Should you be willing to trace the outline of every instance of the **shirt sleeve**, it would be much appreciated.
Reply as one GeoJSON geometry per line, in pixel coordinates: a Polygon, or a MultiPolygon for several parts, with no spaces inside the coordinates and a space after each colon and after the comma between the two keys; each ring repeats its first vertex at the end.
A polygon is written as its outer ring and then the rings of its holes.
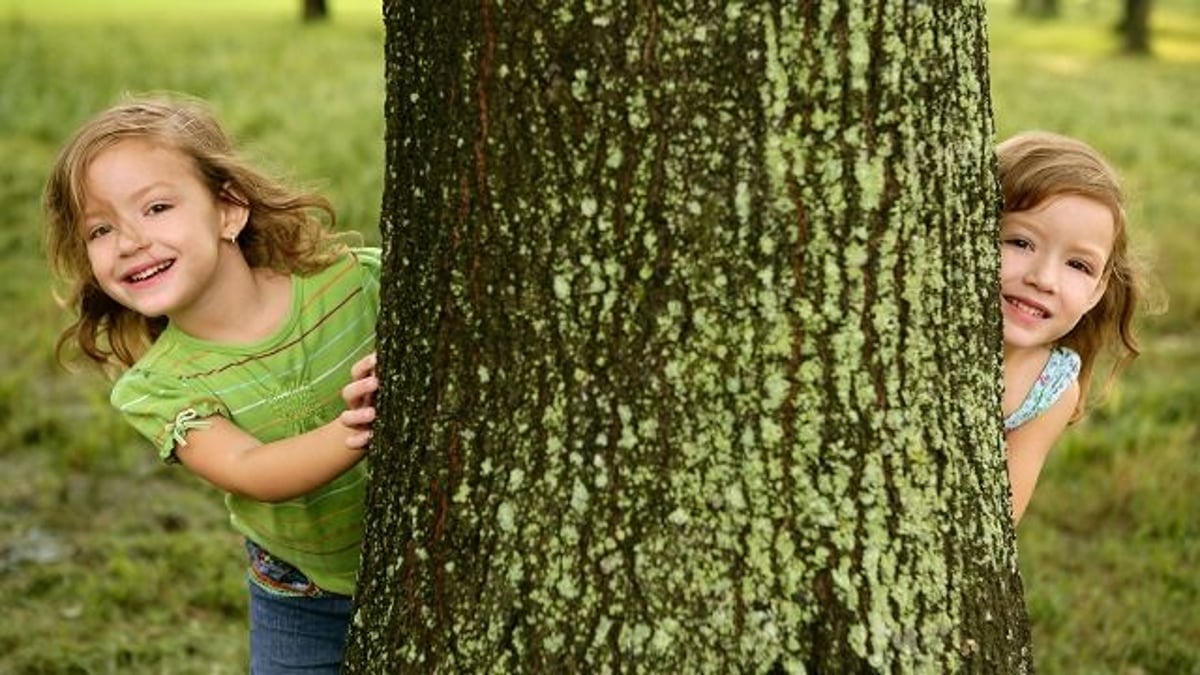
{"type": "Polygon", "coordinates": [[[114,386],[110,398],[111,403],[128,423],[153,444],[162,460],[169,463],[177,463],[176,448],[187,444],[187,434],[191,429],[207,427],[207,418],[216,415],[229,416],[229,412],[219,399],[179,377],[166,375],[135,367],[122,376],[114,386]]]}

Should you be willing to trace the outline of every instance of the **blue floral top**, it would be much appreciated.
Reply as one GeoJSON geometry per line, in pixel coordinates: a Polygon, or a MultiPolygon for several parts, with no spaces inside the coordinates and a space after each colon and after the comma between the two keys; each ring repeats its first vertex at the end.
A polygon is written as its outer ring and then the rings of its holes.
{"type": "Polygon", "coordinates": [[[1039,415],[1052,406],[1078,377],[1081,365],[1080,355],[1067,347],[1056,346],[1052,350],[1045,366],[1018,409],[1004,420],[1004,431],[1008,432],[1013,430],[1039,415]]]}

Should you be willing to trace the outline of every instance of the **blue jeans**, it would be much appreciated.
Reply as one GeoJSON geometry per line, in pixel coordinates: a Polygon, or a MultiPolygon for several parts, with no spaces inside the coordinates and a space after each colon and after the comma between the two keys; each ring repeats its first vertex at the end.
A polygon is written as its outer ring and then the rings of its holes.
{"type": "Polygon", "coordinates": [[[248,581],[250,596],[250,675],[339,674],[341,666],[345,639],[351,612],[351,597],[322,591],[311,585],[312,591],[307,594],[286,595],[265,590],[253,577],[266,573],[278,578],[272,580],[294,585],[299,571],[281,561],[267,557],[268,564],[263,565],[265,552],[249,541],[247,547],[251,557],[251,577],[248,581]]]}

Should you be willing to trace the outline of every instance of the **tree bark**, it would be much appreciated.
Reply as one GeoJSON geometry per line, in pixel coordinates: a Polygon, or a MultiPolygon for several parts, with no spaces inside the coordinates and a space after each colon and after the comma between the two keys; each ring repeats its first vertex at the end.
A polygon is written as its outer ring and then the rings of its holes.
{"type": "Polygon", "coordinates": [[[1029,636],[1015,554],[1001,435],[995,179],[983,2],[859,0],[836,3],[514,3],[386,0],[387,172],[382,221],[385,289],[379,325],[381,377],[364,557],[346,667],[348,673],[459,672],[1029,672],[1029,636]]]}

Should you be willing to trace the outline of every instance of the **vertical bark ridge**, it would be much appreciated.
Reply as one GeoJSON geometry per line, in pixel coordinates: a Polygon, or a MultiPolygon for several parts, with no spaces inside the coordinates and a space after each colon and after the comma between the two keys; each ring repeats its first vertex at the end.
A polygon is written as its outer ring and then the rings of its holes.
{"type": "Polygon", "coordinates": [[[998,418],[993,171],[982,4],[857,1],[786,3],[492,3],[384,3],[388,37],[388,179],[383,222],[388,277],[381,320],[381,445],[373,453],[370,517],[349,672],[550,671],[1023,672],[1024,621],[1003,492],[998,418]]]}

